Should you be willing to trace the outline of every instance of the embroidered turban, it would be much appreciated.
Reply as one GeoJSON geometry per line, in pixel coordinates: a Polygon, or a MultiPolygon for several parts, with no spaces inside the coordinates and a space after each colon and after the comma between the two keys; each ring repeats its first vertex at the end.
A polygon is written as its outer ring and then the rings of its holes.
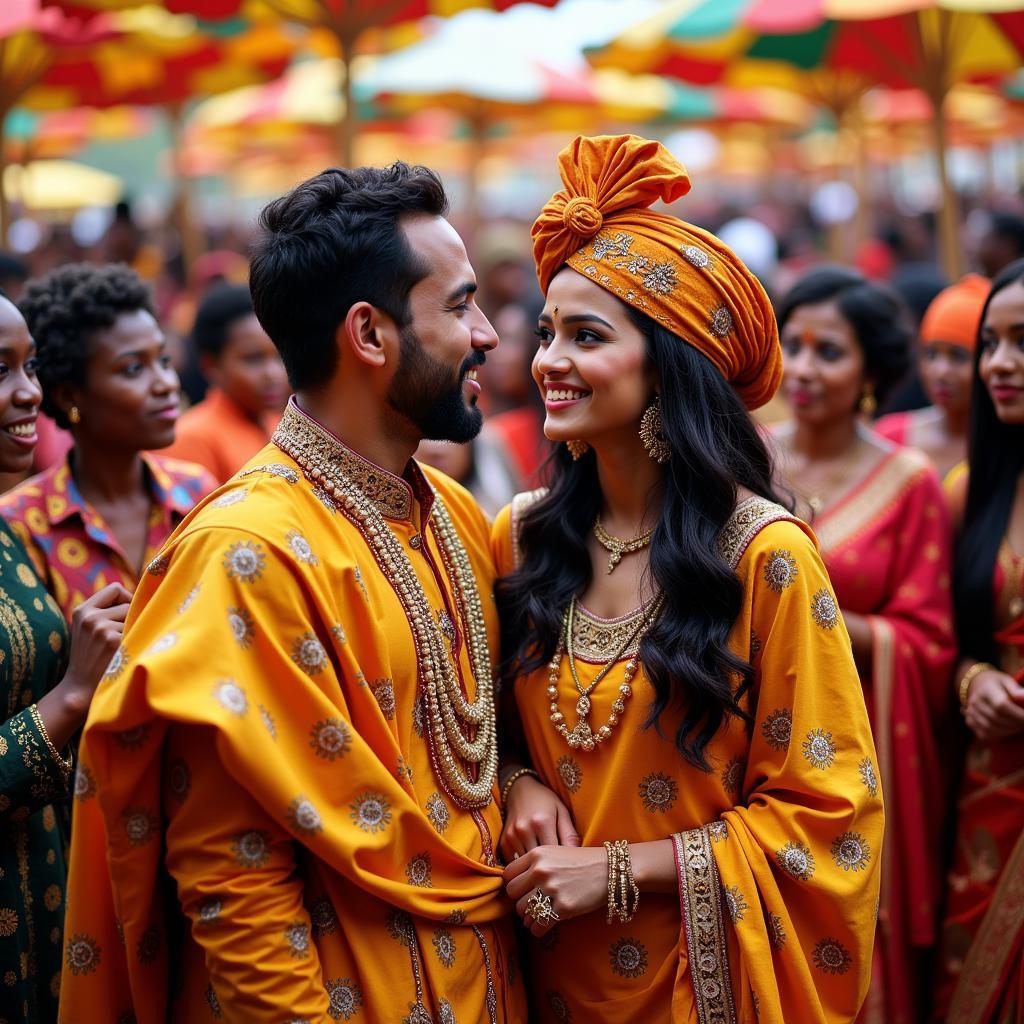
{"type": "Polygon", "coordinates": [[[544,207],[533,226],[534,254],[540,286],[545,295],[552,277],[565,264],[643,312],[704,354],[734,387],[749,409],[759,408],[773,396],[781,381],[782,361],[777,326],[772,306],[761,284],[736,255],[715,236],[677,218],[649,209],[658,199],[669,204],[690,191],[690,179],[684,167],[660,143],[631,136],[579,137],[559,154],[558,164],[564,186],[544,207]]]}
{"type": "Polygon", "coordinates": [[[975,349],[983,311],[991,286],[988,280],[976,274],[968,274],[957,283],[941,291],[930,304],[922,320],[919,335],[921,344],[943,342],[971,350],[975,349]]]}

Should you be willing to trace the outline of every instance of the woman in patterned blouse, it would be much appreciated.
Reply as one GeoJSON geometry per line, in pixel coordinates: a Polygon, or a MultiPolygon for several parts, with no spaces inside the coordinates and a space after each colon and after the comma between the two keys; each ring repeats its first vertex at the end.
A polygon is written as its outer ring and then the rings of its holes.
{"type": "Polygon", "coordinates": [[[74,445],[66,459],[0,497],[0,510],[24,542],[36,567],[67,618],[79,603],[113,580],[134,591],[140,572],[195,503],[217,485],[201,466],[150,454],[174,441],[181,385],[168,357],[164,336],[154,317],[148,288],[133,271],[122,265],[98,266],[64,265],[28,285],[21,306],[38,347],[44,411],[72,434],[74,445]]]}
{"type": "Polygon", "coordinates": [[[768,402],[781,376],[781,354],[771,306],[756,278],[716,237],[648,207],[678,198],[689,187],[685,171],[659,144],[629,137],[579,139],[558,157],[566,189],[553,197],[534,226],[535,256],[545,299],[532,375],[546,405],[545,434],[560,444],[549,490],[521,495],[495,519],[494,534],[505,661],[503,797],[507,893],[528,926],[533,1021],[663,1024],[679,1021],[850,1024],[868,987],[884,815],[867,717],[846,632],[811,532],[773,499],[770,459],[747,410],[768,402]]]}
{"type": "MultiPolygon", "coordinates": [[[[36,575],[24,547],[0,517],[0,696],[4,706],[0,727],[0,1021],[45,1024],[55,1021],[60,981],[67,830],[67,804],[70,793],[69,741],[84,721],[93,692],[120,639],[130,595],[118,584],[109,584],[76,611],[72,621],[70,662],[67,630],[61,612],[36,575]]],[[[35,425],[41,394],[36,377],[36,349],[22,316],[6,297],[0,298],[0,473],[24,471],[30,464],[36,438],[35,425]]]]}

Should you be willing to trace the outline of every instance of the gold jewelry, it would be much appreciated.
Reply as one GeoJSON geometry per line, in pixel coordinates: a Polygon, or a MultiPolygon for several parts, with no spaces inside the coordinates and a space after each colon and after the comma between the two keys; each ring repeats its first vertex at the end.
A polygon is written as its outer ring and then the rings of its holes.
{"type": "Polygon", "coordinates": [[[659,593],[633,631],[629,634],[588,686],[583,686],[576,671],[573,635],[575,612],[577,603],[574,595],[564,615],[561,636],[554,656],[549,664],[549,683],[547,693],[550,700],[550,719],[556,731],[564,738],[571,749],[593,750],[596,744],[604,742],[611,734],[613,727],[618,724],[625,709],[625,701],[632,696],[631,683],[639,667],[638,655],[634,654],[626,664],[618,696],[613,703],[607,723],[594,732],[589,723],[591,704],[590,695],[634,642],[640,638],[659,613],[663,603],[663,595],[659,593]],[[575,706],[577,721],[571,732],[565,724],[564,715],[557,709],[558,683],[563,652],[568,655],[571,674],[579,696],[575,706]]]}
{"type": "Polygon", "coordinates": [[[607,574],[611,574],[619,563],[623,555],[634,553],[643,549],[650,543],[653,533],[653,528],[628,541],[624,541],[608,533],[602,524],[600,515],[598,515],[593,528],[594,535],[598,541],[610,554],[608,563],[607,574]]]}
{"type": "Polygon", "coordinates": [[[873,416],[877,409],[877,401],[874,394],[873,388],[867,387],[860,399],[858,405],[858,410],[867,416],[873,416]]]}
{"type": "Polygon", "coordinates": [[[579,440],[571,440],[566,442],[566,446],[573,460],[577,461],[591,448],[587,442],[579,440]]]}
{"type": "Polygon", "coordinates": [[[640,893],[633,874],[628,840],[620,840],[613,842],[604,841],[608,866],[608,879],[606,923],[611,924],[614,917],[623,923],[629,922],[634,916],[638,906],[640,893]]]}
{"type": "Polygon", "coordinates": [[[81,415],[78,406],[72,405],[68,411],[68,419],[71,424],[76,425],[80,423],[81,419],[81,415]]]}
{"type": "Polygon", "coordinates": [[[344,470],[338,441],[313,421],[288,408],[272,440],[297,463],[312,484],[328,494],[340,512],[356,526],[401,603],[412,629],[420,687],[428,720],[427,737],[432,764],[441,787],[458,806],[469,811],[484,808],[491,802],[498,768],[494,690],[486,623],[472,565],[441,498],[436,494],[425,529],[433,529],[456,603],[460,623],[467,641],[471,670],[476,683],[476,699],[470,702],[460,684],[460,672],[403,545],[379,509],[344,470]]]}
{"type": "Polygon", "coordinates": [[[990,663],[979,661],[970,666],[964,674],[958,685],[958,690],[960,709],[962,713],[966,712],[970,687],[976,677],[984,671],[998,671],[995,666],[990,663]]]}
{"type": "Polygon", "coordinates": [[[539,780],[540,777],[536,771],[527,767],[521,767],[509,774],[502,785],[500,795],[502,809],[507,808],[508,797],[512,787],[517,780],[526,775],[530,775],[539,780]]]}
{"type": "Polygon", "coordinates": [[[543,926],[560,920],[558,913],[554,910],[551,897],[545,894],[542,889],[536,888],[529,898],[526,907],[525,916],[530,916],[539,924],[543,926]]]}
{"type": "Polygon", "coordinates": [[[667,440],[664,436],[660,411],[660,396],[655,396],[655,400],[644,412],[639,433],[642,442],[650,457],[658,463],[663,464],[670,460],[672,452],[667,440]]]}

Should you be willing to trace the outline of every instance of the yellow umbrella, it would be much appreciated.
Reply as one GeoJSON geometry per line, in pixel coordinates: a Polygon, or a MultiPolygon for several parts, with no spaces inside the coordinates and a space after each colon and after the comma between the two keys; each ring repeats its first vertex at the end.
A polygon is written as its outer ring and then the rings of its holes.
{"type": "Polygon", "coordinates": [[[115,175],[75,162],[63,160],[38,160],[23,166],[8,166],[3,173],[3,186],[6,194],[29,210],[40,211],[72,211],[88,206],[112,206],[123,194],[123,182],[115,175]]]}

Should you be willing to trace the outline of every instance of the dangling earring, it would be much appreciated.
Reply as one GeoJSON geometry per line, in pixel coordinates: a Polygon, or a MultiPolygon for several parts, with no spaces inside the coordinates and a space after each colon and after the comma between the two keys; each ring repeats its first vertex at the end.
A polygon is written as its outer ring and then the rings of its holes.
{"type": "Polygon", "coordinates": [[[869,384],[859,401],[858,406],[859,411],[869,417],[873,416],[877,408],[877,403],[873,389],[869,384]]]}
{"type": "Polygon", "coordinates": [[[81,419],[81,415],[78,407],[73,405],[68,411],[68,419],[71,424],[76,425],[80,423],[81,419]]]}
{"type": "Polygon", "coordinates": [[[663,464],[669,461],[672,453],[671,448],[663,432],[660,410],[660,396],[656,396],[654,401],[645,411],[641,421],[639,435],[648,455],[658,463],[663,464]]]}
{"type": "Polygon", "coordinates": [[[577,461],[591,448],[587,442],[579,440],[571,440],[566,442],[566,446],[573,460],[577,461]]]}

